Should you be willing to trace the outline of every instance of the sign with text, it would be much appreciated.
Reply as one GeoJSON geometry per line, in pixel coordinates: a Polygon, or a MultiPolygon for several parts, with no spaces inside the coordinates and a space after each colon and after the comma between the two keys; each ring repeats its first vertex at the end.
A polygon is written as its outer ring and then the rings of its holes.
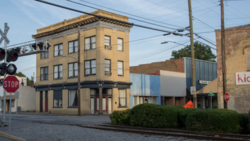
{"type": "Polygon", "coordinates": [[[249,85],[250,83],[250,72],[237,72],[235,73],[236,75],[235,79],[236,77],[236,85],[249,85]]]}
{"type": "Polygon", "coordinates": [[[196,93],[196,87],[195,86],[191,86],[190,89],[190,91],[191,95],[197,94],[196,93]]]}
{"type": "Polygon", "coordinates": [[[4,79],[3,83],[3,87],[7,92],[12,93],[16,92],[19,88],[19,80],[14,76],[8,76],[8,77],[4,79]]]}
{"type": "Polygon", "coordinates": [[[198,80],[199,84],[201,84],[205,85],[210,83],[211,81],[202,80],[198,80]]]}

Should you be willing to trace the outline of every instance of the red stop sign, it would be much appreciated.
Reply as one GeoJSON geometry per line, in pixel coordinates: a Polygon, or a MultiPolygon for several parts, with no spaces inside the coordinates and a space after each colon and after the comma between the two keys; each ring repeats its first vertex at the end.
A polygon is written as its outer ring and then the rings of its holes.
{"type": "Polygon", "coordinates": [[[3,80],[3,87],[7,92],[12,93],[17,92],[15,91],[19,89],[19,80],[14,76],[9,76],[3,80]]]}
{"type": "Polygon", "coordinates": [[[229,94],[227,93],[225,93],[224,98],[227,103],[229,100],[229,94]]]}

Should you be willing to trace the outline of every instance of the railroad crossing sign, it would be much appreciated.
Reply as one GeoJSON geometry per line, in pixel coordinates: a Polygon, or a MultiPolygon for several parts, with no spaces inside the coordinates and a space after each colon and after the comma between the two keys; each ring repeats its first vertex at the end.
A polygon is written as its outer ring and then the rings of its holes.
{"type": "Polygon", "coordinates": [[[2,41],[5,40],[8,45],[10,41],[9,40],[7,37],[7,35],[9,28],[7,24],[8,23],[5,23],[4,32],[0,29],[0,34],[2,37],[0,39],[0,45],[2,41]]]}
{"type": "Polygon", "coordinates": [[[15,91],[19,89],[19,80],[14,76],[9,76],[5,79],[4,79],[3,83],[3,87],[7,92],[12,93],[17,92],[15,91]]]}

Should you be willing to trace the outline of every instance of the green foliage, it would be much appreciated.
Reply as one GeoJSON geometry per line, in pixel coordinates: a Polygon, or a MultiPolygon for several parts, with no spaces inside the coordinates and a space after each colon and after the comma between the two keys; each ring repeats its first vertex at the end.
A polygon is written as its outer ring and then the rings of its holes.
{"type": "Polygon", "coordinates": [[[111,112],[113,113],[109,116],[111,120],[111,124],[120,124],[129,125],[130,117],[129,119],[130,111],[132,110],[128,109],[126,110],[121,111],[117,111],[111,112]]]}
{"type": "MultiPolygon", "coordinates": [[[[17,72],[19,73],[15,73],[14,76],[25,77],[27,76],[25,75],[21,72],[17,72]]],[[[27,79],[27,86],[30,86],[31,84],[31,80],[29,80],[28,76],[27,79]]]]}
{"type": "Polygon", "coordinates": [[[237,133],[240,127],[239,119],[238,114],[236,111],[224,109],[207,109],[205,110],[198,110],[194,111],[187,115],[186,122],[185,124],[187,129],[190,130],[199,131],[210,132],[229,133],[237,133]]]}
{"type": "Polygon", "coordinates": [[[131,110],[130,115],[130,125],[135,126],[153,127],[156,128],[164,128],[168,127],[173,128],[177,128],[179,125],[178,115],[180,110],[185,109],[181,106],[163,106],[155,104],[151,104],[145,103],[146,104],[141,104],[136,106],[131,110]]]}
{"type": "MultiPolygon", "coordinates": [[[[198,42],[195,42],[194,45],[195,54],[195,58],[198,59],[210,61],[215,62],[216,56],[212,53],[211,48],[198,42]]],[[[185,57],[191,57],[191,45],[189,45],[177,51],[172,51],[172,57],[174,57],[170,59],[177,59],[185,57]]]]}
{"type": "Polygon", "coordinates": [[[161,105],[146,103],[144,104],[137,105],[131,109],[130,116],[130,125],[135,126],[141,126],[147,124],[147,117],[149,113],[149,111],[151,108],[155,108],[160,106],[161,105]]]}
{"type": "Polygon", "coordinates": [[[22,77],[26,77],[27,76],[22,73],[22,72],[19,72],[14,74],[16,76],[22,77]]]}
{"type": "Polygon", "coordinates": [[[189,108],[187,109],[183,109],[179,111],[179,117],[180,123],[180,127],[185,127],[186,119],[187,115],[197,110],[201,110],[202,109],[197,109],[189,108]]]}
{"type": "Polygon", "coordinates": [[[249,121],[249,115],[246,113],[241,114],[237,115],[239,116],[240,126],[240,133],[242,134],[246,134],[250,133],[250,130],[248,129],[249,121]]]}

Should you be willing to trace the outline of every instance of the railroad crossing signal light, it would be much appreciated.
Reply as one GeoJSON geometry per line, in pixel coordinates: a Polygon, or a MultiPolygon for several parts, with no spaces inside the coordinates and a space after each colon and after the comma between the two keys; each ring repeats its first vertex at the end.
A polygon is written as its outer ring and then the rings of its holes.
{"type": "Polygon", "coordinates": [[[50,49],[48,48],[52,46],[48,43],[45,44],[45,47],[43,42],[39,42],[38,44],[34,43],[35,44],[32,44],[33,49],[36,50],[37,50],[37,48],[38,46],[40,50],[44,50],[44,46],[46,49],[46,50],[50,49]]]}
{"type": "Polygon", "coordinates": [[[5,50],[1,48],[0,49],[0,61],[2,61],[5,57],[5,50]]]}
{"type": "Polygon", "coordinates": [[[13,62],[17,60],[18,58],[18,53],[14,50],[10,50],[12,51],[7,52],[7,62],[13,61],[13,62]]]}
{"type": "Polygon", "coordinates": [[[9,64],[6,70],[6,73],[10,75],[14,75],[16,72],[17,71],[17,67],[13,64],[9,64]]]}
{"type": "Polygon", "coordinates": [[[7,65],[6,63],[2,63],[1,65],[0,63],[0,75],[3,76],[5,74],[7,65]]]}
{"type": "Polygon", "coordinates": [[[5,73],[10,75],[14,75],[16,73],[17,69],[17,67],[13,64],[11,64],[7,65],[6,63],[2,63],[1,65],[0,63],[0,74],[2,77],[5,73]]]}

